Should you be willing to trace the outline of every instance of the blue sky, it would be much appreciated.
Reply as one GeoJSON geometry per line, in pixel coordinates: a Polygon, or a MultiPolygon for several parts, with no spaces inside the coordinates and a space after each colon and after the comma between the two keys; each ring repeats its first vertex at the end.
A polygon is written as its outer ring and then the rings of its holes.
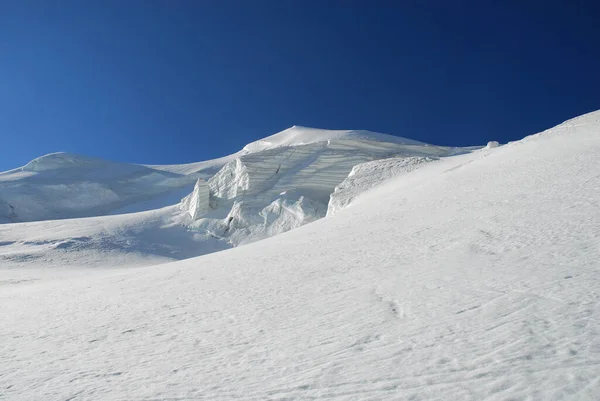
{"type": "Polygon", "coordinates": [[[244,144],[294,125],[336,129],[367,129],[444,145],[483,145],[489,140],[510,141],[534,133],[585,112],[600,109],[600,10],[594,1],[327,1],[262,0],[212,1],[51,1],[0,0],[0,170],[17,167],[42,154],[63,151],[135,163],[180,163],[207,159],[238,151],[244,144]]]}

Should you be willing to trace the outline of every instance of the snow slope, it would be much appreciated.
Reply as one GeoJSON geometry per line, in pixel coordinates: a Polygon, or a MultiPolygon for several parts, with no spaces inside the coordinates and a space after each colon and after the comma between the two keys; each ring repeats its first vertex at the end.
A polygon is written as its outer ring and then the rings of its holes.
{"type": "Polygon", "coordinates": [[[216,168],[218,169],[226,163],[231,161],[240,156],[280,147],[285,147],[310,144],[339,139],[355,140],[353,139],[418,146],[416,147],[426,146],[433,147],[431,145],[401,137],[362,130],[330,130],[296,126],[292,127],[262,139],[258,140],[246,145],[237,153],[213,160],[185,164],[165,165],[146,165],[151,168],[181,174],[189,174],[216,168]]]}
{"type": "Polygon", "coordinates": [[[336,187],[331,195],[328,205],[327,215],[329,216],[348,206],[357,197],[363,193],[383,183],[391,178],[408,173],[417,169],[427,163],[437,160],[430,157],[403,157],[401,158],[391,158],[362,163],[354,166],[346,179],[345,179],[336,187]]]}
{"type": "MultiPolygon", "coordinates": [[[[417,153],[450,154],[458,149],[437,147],[398,137],[365,131],[338,131],[314,129],[302,127],[294,127],[247,145],[237,153],[213,160],[179,165],[135,165],[108,161],[65,153],[54,153],[40,157],[17,169],[0,173],[0,223],[47,220],[94,216],[119,213],[127,213],[150,210],[175,204],[183,197],[182,190],[189,194],[198,178],[208,179],[217,173],[225,165],[254,156],[253,163],[260,166],[266,171],[270,171],[269,158],[278,159],[280,154],[284,160],[286,152],[293,152],[300,145],[314,144],[319,148],[334,140],[349,145],[343,152],[348,153],[355,151],[362,154],[361,161],[368,157],[381,157],[382,148],[392,153],[400,149],[405,152],[413,150],[417,153]],[[368,148],[380,149],[373,154],[368,148]]],[[[304,155],[305,159],[312,157],[310,148],[304,155]]],[[[295,157],[297,165],[307,161],[295,157]]]]}
{"type": "MultiPolygon", "coordinates": [[[[98,251],[112,256],[116,250],[129,253],[128,258],[147,253],[149,248],[157,250],[150,259],[143,257],[140,264],[164,262],[164,257],[180,259],[255,241],[287,231],[324,217],[327,210],[330,195],[356,164],[388,157],[442,156],[471,151],[474,148],[453,148],[433,146],[403,138],[366,131],[338,131],[294,127],[250,144],[235,154],[209,161],[181,165],[145,166],[117,163],[63,153],[47,155],[33,161],[21,168],[0,174],[0,221],[5,223],[122,214],[153,210],[155,224],[139,229],[143,216],[123,218],[120,230],[110,230],[110,235],[96,230],[103,224],[92,224],[92,229],[77,219],[59,223],[74,237],[103,237],[103,242],[89,241],[69,250],[69,256],[80,265],[113,264],[112,257],[96,258],[98,251]],[[185,236],[186,240],[172,241],[172,222],[188,228],[176,237],[185,236]],[[200,193],[194,185],[198,179],[208,184],[200,193]],[[124,243],[145,245],[141,247],[114,245],[124,243]],[[161,209],[175,204],[179,207],[161,209]],[[171,249],[166,255],[163,248],[171,249]]],[[[0,227],[0,248],[0,259],[14,268],[33,261],[54,266],[63,259],[50,256],[66,240],[60,231],[40,229],[45,236],[34,242],[19,236],[22,228],[0,227]],[[40,240],[46,246],[39,248],[40,240]]],[[[115,219],[106,219],[106,225],[113,226],[115,219]]]]}
{"type": "Polygon", "coordinates": [[[55,153],[40,157],[17,169],[0,173],[0,205],[4,205],[4,211],[0,208],[0,223],[43,220],[91,216],[106,214],[136,203],[150,200],[183,188],[193,186],[195,178],[131,164],[112,162],[65,153],[55,153]]]}
{"type": "Polygon", "coordinates": [[[15,268],[24,269],[33,267],[56,268],[108,267],[115,266],[145,266],[193,257],[229,248],[229,244],[202,233],[189,231],[183,222],[185,216],[180,215],[179,210],[175,205],[161,209],[129,214],[75,219],[56,220],[0,225],[0,269],[15,268]]]}
{"type": "MultiPolygon", "coordinates": [[[[330,196],[336,186],[346,178],[354,166],[370,161],[394,156],[402,158],[420,156],[446,156],[455,153],[458,149],[432,146],[401,138],[361,131],[331,131],[300,128],[293,128],[246,146],[245,150],[252,152],[240,156],[224,165],[220,171],[208,180],[211,210],[195,218],[190,227],[201,232],[208,232],[235,245],[252,242],[290,230],[326,216],[330,196]]],[[[182,209],[189,209],[187,199],[182,202],[182,209]]]]}
{"type": "Polygon", "coordinates": [[[188,260],[141,269],[81,270],[58,280],[39,269],[3,271],[0,296],[0,398],[10,400],[37,399],[106,400],[207,399],[218,400],[596,400],[600,390],[600,168],[600,116],[598,112],[569,121],[550,130],[504,146],[446,158],[393,178],[353,198],[352,206],[304,227],[252,244],[188,260]]]}
{"type": "Polygon", "coordinates": [[[327,130],[298,126],[294,126],[270,136],[251,143],[247,145],[243,148],[243,152],[252,153],[259,151],[281,147],[304,145],[335,140],[365,140],[379,142],[385,142],[397,144],[417,146],[432,146],[424,143],[405,138],[363,130],[327,130]]]}

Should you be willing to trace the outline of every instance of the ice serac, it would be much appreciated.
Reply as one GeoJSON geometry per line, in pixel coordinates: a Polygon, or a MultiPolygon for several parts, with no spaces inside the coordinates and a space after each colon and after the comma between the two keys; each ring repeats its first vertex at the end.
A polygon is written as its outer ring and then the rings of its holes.
{"type": "Polygon", "coordinates": [[[193,192],[182,200],[181,204],[184,210],[188,212],[190,217],[195,220],[204,214],[209,210],[209,189],[207,184],[205,180],[199,178],[196,182],[193,192]]]}
{"type": "Polygon", "coordinates": [[[327,214],[330,196],[338,184],[344,181],[354,166],[367,162],[392,157],[397,157],[396,164],[402,164],[401,160],[407,159],[403,168],[429,158],[449,155],[470,150],[435,146],[403,138],[366,131],[338,131],[315,129],[296,126],[247,145],[239,156],[225,164],[208,182],[211,212],[194,219],[188,226],[193,230],[208,232],[235,245],[247,243],[284,232],[321,218],[327,214]]]}
{"type": "MultiPolygon", "coordinates": [[[[187,194],[191,192],[198,178],[206,179],[211,195],[210,219],[223,220],[209,224],[218,232],[227,229],[227,237],[232,234],[227,228],[246,220],[252,227],[251,232],[273,232],[273,227],[265,229],[261,211],[280,198],[281,214],[287,213],[289,205],[301,206],[305,221],[312,221],[312,210],[317,204],[315,217],[324,217],[329,195],[355,164],[384,157],[403,155],[429,155],[436,156],[455,153],[458,149],[437,147],[400,137],[360,130],[326,130],[295,126],[249,144],[238,152],[231,155],[208,161],[178,165],[140,165],[114,162],[67,153],[53,153],[38,158],[17,169],[0,173],[0,223],[52,220],[139,212],[175,205],[187,194]],[[230,213],[234,203],[241,203],[236,208],[241,214],[230,213]],[[282,192],[286,192],[287,196],[278,196],[282,192]]],[[[194,212],[190,217],[193,221],[204,216],[204,212],[194,212]]],[[[298,224],[297,219],[294,224],[281,224],[281,231],[298,224]]],[[[299,214],[294,212],[285,220],[291,222],[299,214]]]]}

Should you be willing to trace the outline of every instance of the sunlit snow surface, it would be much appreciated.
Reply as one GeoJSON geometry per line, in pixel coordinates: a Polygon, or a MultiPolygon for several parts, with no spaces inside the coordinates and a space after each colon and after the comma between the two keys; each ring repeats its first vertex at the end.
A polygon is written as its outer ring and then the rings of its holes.
{"type": "Polygon", "coordinates": [[[366,131],[331,131],[296,126],[247,145],[239,153],[213,160],[182,165],[144,166],[112,162],[63,153],[50,154],[37,159],[20,168],[0,174],[0,223],[42,220],[28,225],[0,224],[0,261],[5,267],[68,266],[147,265],[193,257],[270,237],[325,217],[330,197],[337,185],[344,181],[354,166],[365,162],[388,158],[438,157],[471,151],[476,148],[453,148],[433,146],[403,138],[366,131]],[[74,218],[84,216],[100,216],[83,221],[74,218]],[[131,214],[119,218],[101,215],[131,214]],[[24,232],[35,232],[34,238],[24,232]]]}
{"type": "Polygon", "coordinates": [[[0,399],[19,400],[236,400],[597,400],[600,386],[600,113],[591,113],[515,143],[450,157],[418,156],[431,158],[414,169],[389,160],[358,168],[336,191],[346,203],[327,218],[255,243],[183,261],[142,268],[123,268],[130,265],[143,265],[143,257],[156,261],[169,251],[144,250],[143,240],[136,251],[124,252],[115,247],[79,252],[67,251],[102,237],[127,238],[127,231],[172,232],[174,242],[189,240],[187,227],[174,220],[182,211],[178,206],[140,213],[83,219],[0,225],[0,249],[39,245],[41,258],[63,256],[63,267],[44,268],[34,263],[0,271],[0,399]],[[78,257],[95,257],[112,265],[94,269],[76,268],[78,257]],[[43,250],[49,233],[73,242],[43,250]],[[389,175],[378,163],[386,163],[396,172],[389,175]],[[377,186],[365,178],[371,170],[377,186]]]}

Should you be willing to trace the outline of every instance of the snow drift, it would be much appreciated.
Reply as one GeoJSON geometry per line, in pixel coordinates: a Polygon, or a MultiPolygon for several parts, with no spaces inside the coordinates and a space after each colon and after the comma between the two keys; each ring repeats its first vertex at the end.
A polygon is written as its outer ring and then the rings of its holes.
{"type": "Polygon", "coordinates": [[[364,163],[354,166],[347,178],[336,187],[330,197],[327,213],[328,217],[346,207],[359,195],[375,187],[392,178],[415,170],[424,164],[436,160],[430,157],[405,157],[403,158],[392,158],[369,162],[364,163]]]}
{"type": "Polygon", "coordinates": [[[65,153],[54,153],[36,159],[20,168],[0,174],[0,205],[6,205],[0,208],[0,223],[58,219],[90,216],[106,214],[137,202],[146,201],[193,184],[196,178],[153,169],[143,166],[113,162],[65,153]]]}

